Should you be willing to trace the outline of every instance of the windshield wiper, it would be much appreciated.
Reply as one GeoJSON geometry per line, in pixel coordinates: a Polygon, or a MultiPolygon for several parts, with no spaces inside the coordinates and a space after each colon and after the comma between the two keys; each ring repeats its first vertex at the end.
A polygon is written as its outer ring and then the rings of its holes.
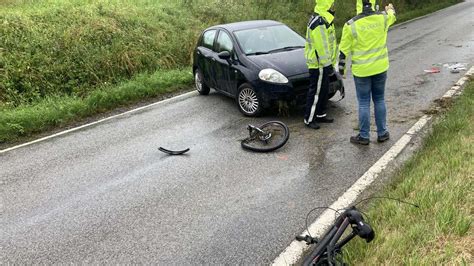
{"type": "Polygon", "coordinates": [[[258,55],[269,54],[269,52],[262,51],[260,52],[256,52],[245,54],[248,55],[258,55]]]}
{"type": "Polygon", "coordinates": [[[280,48],[274,49],[267,52],[269,53],[273,53],[283,51],[292,50],[306,47],[304,46],[298,45],[300,46],[288,46],[280,48]]]}

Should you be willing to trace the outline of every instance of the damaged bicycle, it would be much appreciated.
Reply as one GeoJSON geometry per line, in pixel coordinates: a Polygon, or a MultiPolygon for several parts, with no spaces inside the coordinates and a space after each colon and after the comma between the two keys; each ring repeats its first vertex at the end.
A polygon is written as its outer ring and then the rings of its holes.
{"type": "Polygon", "coordinates": [[[318,209],[331,209],[337,214],[339,214],[330,228],[323,234],[321,238],[317,238],[310,235],[308,230],[308,235],[302,236],[296,236],[296,240],[306,242],[307,245],[314,245],[313,249],[305,258],[302,265],[316,265],[320,266],[331,265],[347,265],[343,259],[343,247],[347,244],[354,238],[358,236],[363,239],[368,243],[372,241],[375,237],[375,233],[372,227],[364,218],[363,214],[356,206],[362,202],[372,199],[386,199],[393,200],[419,208],[418,205],[393,198],[383,197],[371,197],[362,200],[353,206],[346,209],[338,210],[332,209],[328,207],[317,207],[308,212],[306,219],[306,226],[308,229],[308,218],[310,213],[318,209]],[[352,230],[348,233],[345,232],[350,228],[352,230]]]}
{"type": "Polygon", "coordinates": [[[276,150],[280,148],[285,145],[289,138],[289,130],[286,124],[282,122],[278,121],[271,121],[263,124],[259,126],[255,126],[250,124],[247,127],[248,132],[249,136],[241,141],[242,148],[252,151],[257,152],[268,152],[276,150]]]}

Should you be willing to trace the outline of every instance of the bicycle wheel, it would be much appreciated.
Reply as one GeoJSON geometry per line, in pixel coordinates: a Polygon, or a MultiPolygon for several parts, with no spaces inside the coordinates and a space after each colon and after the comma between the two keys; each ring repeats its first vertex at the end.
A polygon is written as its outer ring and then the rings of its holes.
{"type": "Polygon", "coordinates": [[[241,141],[242,148],[257,152],[268,152],[273,151],[280,148],[285,145],[289,138],[289,130],[287,126],[283,123],[279,121],[270,121],[259,126],[263,133],[259,132],[255,132],[249,137],[241,141]]]}

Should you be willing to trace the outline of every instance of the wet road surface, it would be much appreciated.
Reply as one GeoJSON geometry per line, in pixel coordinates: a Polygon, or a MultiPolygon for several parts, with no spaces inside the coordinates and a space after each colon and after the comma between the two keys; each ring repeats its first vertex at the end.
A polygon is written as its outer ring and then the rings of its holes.
{"type": "Polygon", "coordinates": [[[438,74],[423,73],[434,64],[456,62],[474,63],[474,1],[467,1],[423,19],[398,27],[390,32],[389,43],[391,62],[387,88],[388,122],[393,140],[383,144],[372,143],[369,147],[354,146],[347,141],[358,125],[354,87],[351,79],[346,80],[346,100],[333,104],[328,113],[337,121],[316,131],[305,128],[298,112],[287,118],[276,118],[287,123],[291,131],[290,141],[275,153],[257,154],[241,150],[239,141],[247,134],[245,128],[248,123],[260,124],[275,117],[252,119],[241,116],[234,101],[214,92],[207,96],[193,96],[159,105],[69,134],[8,152],[0,155],[0,262],[5,263],[132,263],[193,264],[269,264],[304,228],[304,217],[312,207],[329,205],[350,186],[405,132],[411,127],[436,98],[440,97],[462,74],[453,74],[444,69],[438,74]],[[171,157],[157,151],[160,146],[170,149],[192,149],[187,155],[171,157]]]}

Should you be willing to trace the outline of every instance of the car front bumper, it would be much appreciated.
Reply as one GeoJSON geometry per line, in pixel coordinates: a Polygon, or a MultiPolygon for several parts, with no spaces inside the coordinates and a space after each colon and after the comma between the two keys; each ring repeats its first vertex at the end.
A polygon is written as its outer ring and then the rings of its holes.
{"type": "MultiPolygon", "coordinates": [[[[258,87],[261,98],[265,107],[271,106],[273,102],[278,101],[288,101],[293,102],[298,105],[302,105],[306,104],[307,93],[309,86],[309,74],[300,74],[302,75],[293,76],[289,78],[289,82],[286,84],[273,84],[265,82],[259,81],[259,84],[255,87],[258,87]]],[[[329,98],[331,98],[335,95],[338,90],[344,99],[344,84],[341,77],[338,73],[335,79],[330,81],[329,88],[329,98]]]]}
{"type": "Polygon", "coordinates": [[[303,74],[301,75],[295,76],[288,78],[289,82],[285,84],[274,84],[261,81],[258,82],[255,87],[256,87],[265,107],[271,106],[273,102],[278,101],[296,101],[296,104],[305,104],[306,96],[309,84],[309,74],[303,74]]]}

